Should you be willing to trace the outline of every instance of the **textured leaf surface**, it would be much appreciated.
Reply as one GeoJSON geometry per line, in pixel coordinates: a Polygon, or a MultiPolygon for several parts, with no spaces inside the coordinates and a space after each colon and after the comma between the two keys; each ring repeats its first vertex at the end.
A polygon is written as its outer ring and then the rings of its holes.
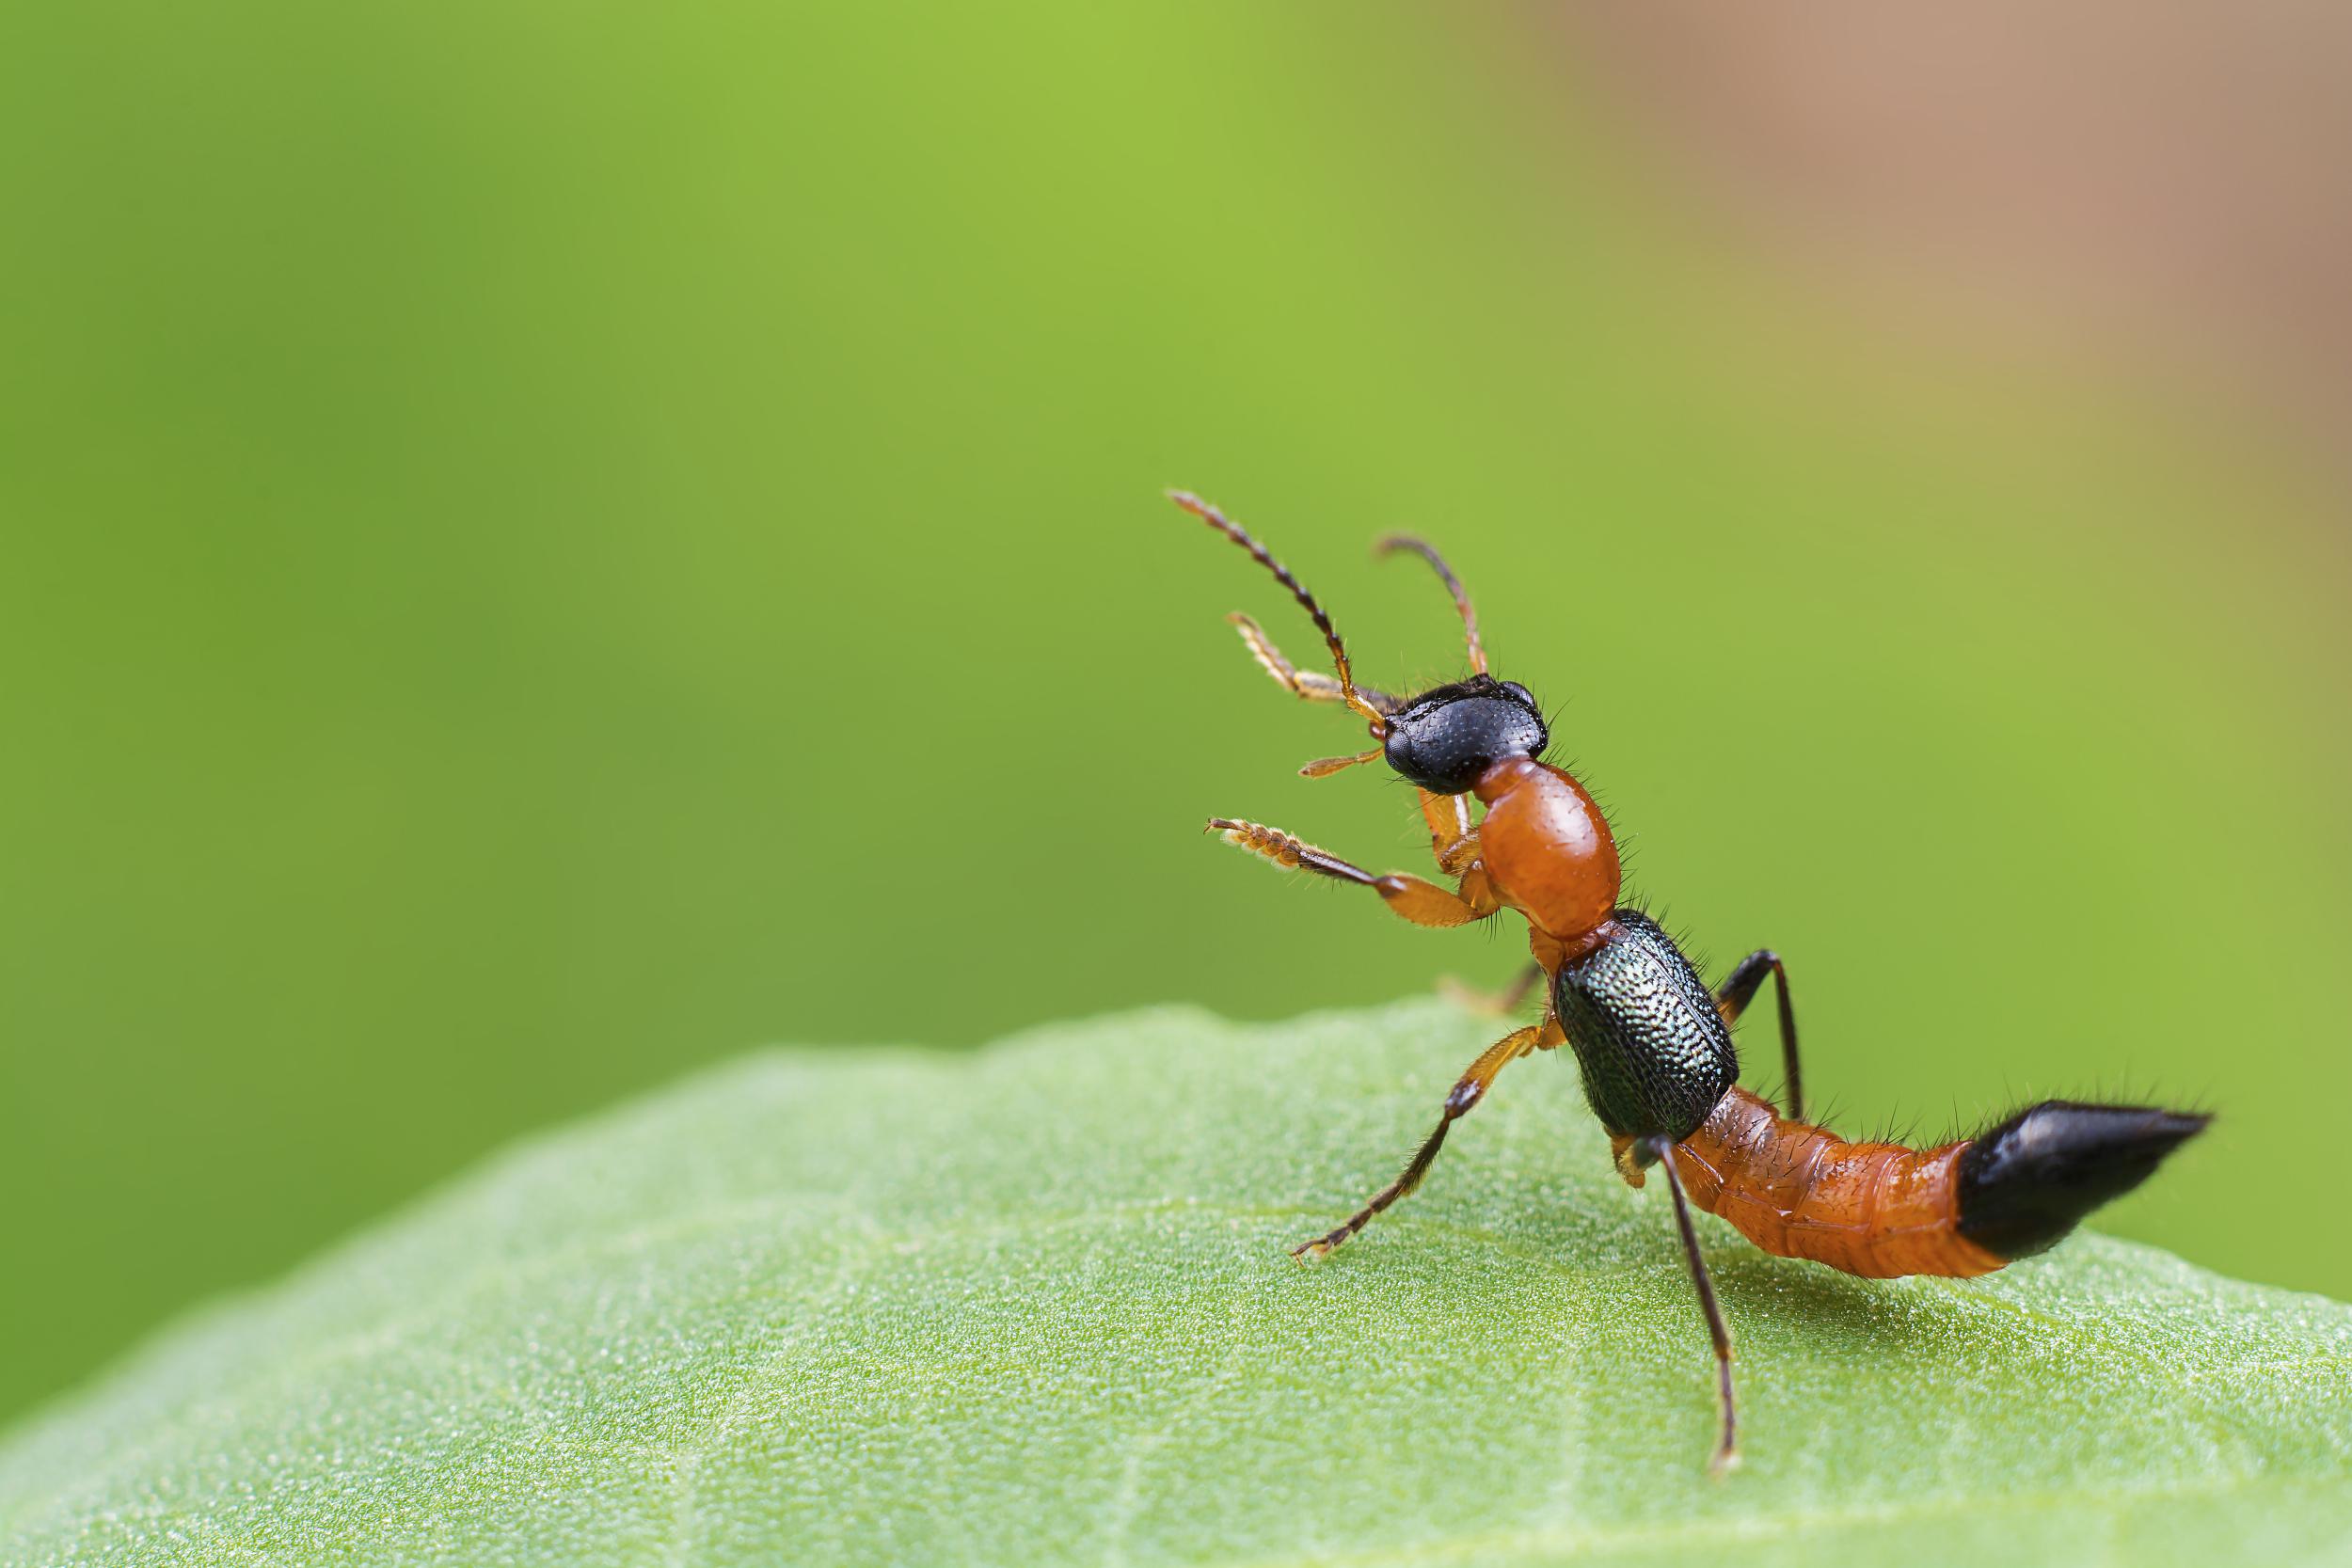
{"type": "Polygon", "coordinates": [[[0,1446],[0,1559],[11,1562],[1382,1563],[1829,1560],[2172,1562],[2343,1560],[2352,1525],[2352,1307],[2223,1281],[2148,1249],[2090,1236],[1986,1281],[1866,1283],[1756,1255],[1722,1225],[1702,1221],[1740,1351],[1747,1465],[1720,1483],[1701,1472],[1712,1419],[1707,1351],[1661,1188],[1624,1189],[1560,1059],[1519,1065],[1458,1134],[1425,1192],[1327,1264],[1298,1268],[1283,1249],[1353,1206],[1422,1134],[1452,1075],[1494,1030],[1433,1003],[1258,1029],[1166,1010],[1032,1035],[972,1057],[776,1053],[519,1148],[270,1289],[199,1315],[0,1446]]]}

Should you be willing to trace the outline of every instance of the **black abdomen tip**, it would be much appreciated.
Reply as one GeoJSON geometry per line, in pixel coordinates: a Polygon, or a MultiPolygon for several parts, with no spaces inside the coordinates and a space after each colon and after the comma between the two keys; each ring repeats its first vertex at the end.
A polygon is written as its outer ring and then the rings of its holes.
{"type": "Polygon", "coordinates": [[[2050,1101],[2027,1108],[1973,1141],[1960,1161],[1959,1229],[1963,1236],[2007,1260],[2030,1256],[2054,1245],[2091,1211],[2139,1185],[2174,1148],[2207,1125],[2208,1117],[2156,1109],[2050,1101]]]}

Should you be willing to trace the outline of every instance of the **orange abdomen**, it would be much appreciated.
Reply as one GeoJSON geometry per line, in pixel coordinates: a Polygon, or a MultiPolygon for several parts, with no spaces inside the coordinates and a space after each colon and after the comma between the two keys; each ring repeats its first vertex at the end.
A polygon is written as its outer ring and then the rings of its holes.
{"type": "Polygon", "coordinates": [[[1771,1105],[1741,1088],[1727,1091],[1701,1128],[1674,1148],[1675,1164],[1693,1204],[1726,1220],[1761,1249],[1772,1255],[1814,1260],[1851,1275],[1873,1278],[1917,1275],[1965,1277],[1998,1270],[2007,1261],[1959,1234],[1959,1164],[1965,1141],[1923,1150],[1880,1142],[1850,1143],[1816,1126],[1781,1119],[1771,1105]]]}

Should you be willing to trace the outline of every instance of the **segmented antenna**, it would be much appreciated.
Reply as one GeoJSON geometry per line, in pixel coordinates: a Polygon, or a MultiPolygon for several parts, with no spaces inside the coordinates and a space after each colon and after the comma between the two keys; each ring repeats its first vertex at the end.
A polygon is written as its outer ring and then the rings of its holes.
{"type": "Polygon", "coordinates": [[[1346,650],[1329,617],[1311,593],[1262,544],[1209,502],[1187,491],[1169,491],[1169,498],[1181,508],[1219,531],[1247,551],[1289,590],[1322,632],[1332,657],[1342,695],[1348,706],[1367,721],[1375,736],[1385,737],[1388,732],[1387,716],[1356,688],[1346,650]]]}
{"type": "Polygon", "coordinates": [[[1384,557],[1399,550],[1408,550],[1421,556],[1435,571],[1452,595],[1465,627],[1470,660],[1475,673],[1483,674],[1488,673],[1488,663],[1481,642],[1476,615],[1467,591],[1437,549],[1425,540],[1411,534],[1392,533],[1380,538],[1375,545],[1375,557],[1384,557]]]}

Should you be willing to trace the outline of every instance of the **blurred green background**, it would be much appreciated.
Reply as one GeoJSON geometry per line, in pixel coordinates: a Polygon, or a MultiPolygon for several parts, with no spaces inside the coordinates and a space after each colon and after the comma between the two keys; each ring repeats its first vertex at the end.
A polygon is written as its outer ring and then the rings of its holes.
{"type": "MultiPolygon", "coordinates": [[[[1368,677],[1392,687],[1459,673],[1455,627],[1424,575],[1366,559],[1374,532],[1409,524],[1442,541],[1476,594],[1500,670],[1565,707],[1557,733],[1629,841],[1633,886],[1717,964],[1765,942],[1789,958],[1815,1085],[1851,1130],[1965,1122],[2038,1093],[2161,1096],[2224,1113],[2172,1173],[2102,1222],[2240,1275],[2352,1294],[2331,1109],[2352,1086],[2338,1015],[2351,920],[2341,476],[2153,378],[1906,337],[1692,230],[1570,47],[1531,41],[1521,13],[1268,8],[607,7],[17,7],[0,42],[0,1413],[65,1386],[176,1307],[270,1275],[514,1135],[768,1041],[975,1043],[1028,1022],[1173,998],[1264,1018],[1508,975],[1519,938],[1412,931],[1343,891],[1288,881],[1200,836],[1210,813],[1271,820],[1375,866],[1423,854],[1407,792],[1369,769],[1311,784],[1291,770],[1359,736],[1265,683],[1218,617],[1249,608],[1302,657],[1313,641],[1273,587],[1158,496],[1190,484],[1256,526],[1330,603],[1368,677]]],[[[1585,1114],[1565,1071],[1514,1086],[1585,1114]]]]}

